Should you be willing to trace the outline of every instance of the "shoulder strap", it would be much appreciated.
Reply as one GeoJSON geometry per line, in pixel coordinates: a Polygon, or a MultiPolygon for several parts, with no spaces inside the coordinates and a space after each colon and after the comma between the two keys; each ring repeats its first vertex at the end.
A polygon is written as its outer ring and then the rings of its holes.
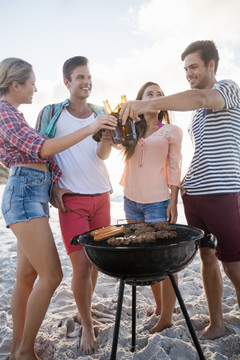
{"type": "Polygon", "coordinates": [[[49,122],[50,122],[54,115],[55,108],[55,104],[51,104],[50,107],[50,111],[49,122]]]}

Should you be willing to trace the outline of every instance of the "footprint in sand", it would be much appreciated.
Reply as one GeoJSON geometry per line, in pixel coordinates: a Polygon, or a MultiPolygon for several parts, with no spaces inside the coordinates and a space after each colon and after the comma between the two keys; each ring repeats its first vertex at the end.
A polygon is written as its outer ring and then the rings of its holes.
{"type": "Polygon", "coordinates": [[[68,338],[72,338],[79,337],[80,335],[81,326],[79,326],[79,324],[73,321],[75,320],[71,319],[68,319],[67,323],[66,324],[66,328],[67,330],[66,335],[68,338]]]}

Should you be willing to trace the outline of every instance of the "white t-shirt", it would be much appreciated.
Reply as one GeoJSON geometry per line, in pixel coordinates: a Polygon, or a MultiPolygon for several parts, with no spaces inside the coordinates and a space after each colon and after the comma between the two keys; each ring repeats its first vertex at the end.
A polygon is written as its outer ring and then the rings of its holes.
{"type": "MultiPolygon", "coordinates": [[[[104,193],[105,192],[110,191],[111,187],[107,170],[103,160],[101,160],[96,154],[98,143],[92,139],[91,135],[70,148],[62,152],[55,155],[56,160],[62,171],[62,175],[57,185],[61,188],[65,188],[77,193],[86,194],[104,193]]],[[[80,119],[73,116],[64,108],[58,120],[57,125],[55,138],[66,135],[86,126],[95,120],[94,113],[88,118],[84,119],[80,119]]]]}

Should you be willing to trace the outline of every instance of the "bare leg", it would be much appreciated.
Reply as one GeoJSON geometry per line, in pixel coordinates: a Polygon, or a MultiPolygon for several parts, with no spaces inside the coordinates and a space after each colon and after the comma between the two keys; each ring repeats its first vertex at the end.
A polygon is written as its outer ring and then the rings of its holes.
{"type": "Polygon", "coordinates": [[[92,292],[94,292],[96,286],[98,274],[98,270],[93,266],[92,267],[91,276],[92,288],[92,292]]]}
{"type": "Polygon", "coordinates": [[[52,234],[47,220],[45,217],[31,220],[25,223],[19,223],[11,225],[11,229],[14,233],[18,240],[18,257],[17,278],[12,299],[12,309],[14,326],[13,327],[13,344],[10,359],[23,360],[34,360],[39,359],[34,351],[34,344],[37,333],[40,327],[46,312],[53,293],[60,282],[62,278],[62,274],[60,262],[52,234]],[[32,287],[37,274],[40,276],[36,286],[32,287]],[[19,311],[19,304],[22,305],[23,312],[19,311]]]}
{"type": "Polygon", "coordinates": [[[81,353],[87,355],[92,354],[98,349],[97,343],[94,332],[93,326],[93,322],[91,314],[91,307],[92,293],[93,293],[91,276],[92,270],[92,266],[85,253],[83,250],[80,250],[69,254],[72,264],[73,268],[72,287],[74,296],[78,310],[79,311],[83,328],[82,332],[80,349],[81,353]]]}
{"type": "Polygon", "coordinates": [[[151,285],[151,289],[154,296],[154,297],[156,304],[155,314],[158,315],[162,314],[161,313],[162,303],[162,295],[161,291],[162,285],[161,287],[161,282],[158,282],[158,283],[151,285]]]}
{"type": "Polygon", "coordinates": [[[223,262],[223,267],[226,274],[232,282],[235,288],[238,303],[239,309],[240,307],[240,261],[235,261],[237,262],[223,262]]]}
{"type": "Polygon", "coordinates": [[[12,343],[11,354],[15,354],[21,342],[22,338],[26,315],[27,302],[33,287],[35,281],[37,276],[36,272],[25,256],[18,242],[18,248],[17,253],[18,257],[16,275],[16,280],[15,285],[13,291],[11,303],[11,309],[13,321],[13,336],[12,343]],[[21,311],[18,310],[21,309],[21,311]]]}
{"type": "Polygon", "coordinates": [[[206,339],[215,339],[225,335],[225,331],[222,310],[222,299],[223,289],[222,278],[219,266],[217,257],[215,255],[215,250],[210,249],[206,248],[200,248],[200,253],[202,264],[201,272],[205,294],[209,313],[210,319],[209,325],[203,329],[199,337],[203,340],[206,339]]]}
{"type": "MultiPolygon", "coordinates": [[[[92,287],[92,295],[94,291],[94,290],[96,286],[98,274],[98,270],[93,266],[92,267],[91,275],[92,287]]],[[[81,317],[79,311],[76,316],[77,321],[79,324],[83,324],[82,323],[81,317]]],[[[93,319],[93,325],[96,325],[99,326],[103,324],[95,319],[93,319]]]]}
{"type": "MultiPolygon", "coordinates": [[[[174,309],[176,301],[176,296],[170,280],[168,276],[167,278],[162,281],[161,280],[162,292],[162,307],[160,317],[158,322],[157,323],[150,331],[151,334],[163,331],[164,329],[172,326],[172,316],[174,309]]],[[[178,281],[178,276],[174,275],[176,281],[178,281]]]]}

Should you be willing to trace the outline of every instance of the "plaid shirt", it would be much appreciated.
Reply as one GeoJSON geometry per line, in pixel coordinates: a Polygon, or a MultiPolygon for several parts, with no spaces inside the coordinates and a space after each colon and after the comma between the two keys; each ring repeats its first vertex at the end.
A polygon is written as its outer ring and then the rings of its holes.
{"type": "Polygon", "coordinates": [[[11,166],[30,163],[43,163],[47,162],[49,165],[49,169],[53,174],[53,182],[56,183],[59,179],[61,175],[61,171],[57,165],[53,157],[50,157],[46,159],[42,159],[39,154],[42,145],[45,140],[44,136],[40,135],[36,130],[29,126],[24,118],[23,114],[16,109],[5,100],[0,100],[0,107],[0,160],[6,167],[10,168],[11,166]]]}

